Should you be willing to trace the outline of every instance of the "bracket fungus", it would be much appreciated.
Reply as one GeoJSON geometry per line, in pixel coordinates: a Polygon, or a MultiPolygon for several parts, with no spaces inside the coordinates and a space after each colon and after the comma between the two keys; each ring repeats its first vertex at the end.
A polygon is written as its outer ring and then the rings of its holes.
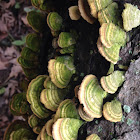
{"type": "Polygon", "coordinates": [[[50,120],[49,119],[45,125],[45,128],[48,135],[52,137],[52,127],[54,123],[54,121],[55,120],[51,119],[50,120]]]}
{"type": "Polygon", "coordinates": [[[87,113],[83,110],[83,106],[81,105],[79,105],[78,112],[81,118],[87,122],[89,122],[93,120],[94,118],[89,116],[88,114],[85,114],[87,113]]]}
{"type": "Polygon", "coordinates": [[[78,6],[72,6],[68,8],[69,12],[69,17],[70,15],[71,20],[79,20],[81,16],[79,10],[78,6]]]}
{"type": "Polygon", "coordinates": [[[139,11],[138,7],[128,3],[126,3],[124,4],[125,8],[122,13],[123,22],[123,26],[124,28],[127,32],[140,25],[140,9],[139,11]]]}
{"type": "Polygon", "coordinates": [[[58,87],[61,88],[65,88],[68,84],[69,83],[72,76],[75,72],[75,68],[73,62],[73,58],[69,56],[60,56],[55,59],[51,59],[48,64],[48,66],[49,76],[51,77],[51,81],[58,87]]]}
{"type": "Polygon", "coordinates": [[[98,17],[98,11],[99,11],[105,8],[114,1],[112,0],[87,0],[90,7],[92,16],[96,18],[98,17]]]}
{"type": "Polygon", "coordinates": [[[78,5],[80,13],[84,20],[86,20],[88,23],[93,24],[95,22],[95,18],[91,15],[90,8],[88,4],[87,0],[78,0],[78,5]]]}
{"type": "Polygon", "coordinates": [[[120,46],[119,45],[115,45],[109,48],[106,47],[101,43],[100,38],[98,38],[97,45],[99,52],[103,57],[105,57],[106,60],[114,64],[116,64],[119,59],[120,46]]]}
{"type": "Polygon", "coordinates": [[[120,87],[124,81],[125,79],[124,74],[126,73],[123,71],[114,71],[113,73],[107,76],[103,76],[100,81],[101,81],[101,85],[106,92],[113,94],[117,91],[118,87],[120,87]]]}
{"type": "Polygon", "coordinates": [[[92,134],[90,135],[85,139],[88,140],[101,140],[100,137],[96,134],[92,134]]]}
{"type": "Polygon", "coordinates": [[[48,77],[45,75],[41,75],[39,76],[38,76],[29,83],[31,84],[29,84],[26,97],[27,97],[27,101],[31,104],[31,109],[36,116],[43,119],[43,118],[47,118],[51,113],[51,111],[47,109],[41,104],[40,99],[40,94],[43,89],[43,84],[45,80],[48,77]]]}
{"type": "Polygon", "coordinates": [[[115,25],[116,24],[110,23],[103,23],[99,30],[100,35],[100,39],[102,43],[105,47],[110,48],[115,45],[124,46],[126,43],[128,37],[127,36],[126,32],[121,29],[120,27],[115,25]]]}
{"type": "Polygon", "coordinates": [[[115,2],[114,2],[109,5],[104,9],[98,12],[98,20],[102,26],[103,23],[112,23],[116,25],[119,25],[120,23],[120,13],[118,9],[118,4],[115,2]]]}
{"type": "Polygon", "coordinates": [[[53,7],[53,3],[52,0],[46,0],[48,1],[44,0],[31,0],[31,2],[34,7],[39,9],[48,13],[54,9],[53,7]]]}
{"type": "Polygon", "coordinates": [[[21,120],[17,120],[13,122],[7,127],[7,128],[4,134],[4,136],[3,140],[12,140],[27,139],[35,139],[34,134],[30,129],[26,122],[21,120]]]}
{"type": "Polygon", "coordinates": [[[59,105],[64,99],[65,95],[66,97],[67,90],[65,89],[60,89],[55,86],[50,80],[49,78],[47,82],[45,79],[45,82],[46,88],[41,91],[40,100],[41,103],[45,105],[44,106],[48,109],[52,111],[56,111],[59,105]]]}
{"type": "Polygon", "coordinates": [[[121,101],[120,103],[117,99],[115,99],[110,102],[106,102],[103,107],[103,115],[106,120],[113,122],[120,122],[122,118],[123,114],[122,113],[121,101]]]}
{"type": "Polygon", "coordinates": [[[42,32],[44,30],[45,22],[45,15],[43,13],[34,11],[30,11],[32,12],[28,12],[27,15],[27,20],[29,24],[32,28],[34,31],[38,32],[42,32]]]}
{"type": "Polygon", "coordinates": [[[50,12],[47,17],[47,23],[49,27],[52,31],[59,31],[61,29],[63,20],[61,16],[56,12],[50,12]]]}
{"type": "Polygon", "coordinates": [[[62,101],[59,106],[54,117],[54,122],[58,120],[56,119],[63,118],[72,118],[79,119],[80,118],[77,110],[73,101],[69,99],[65,99],[67,100],[62,101]]]}
{"type": "Polygon", "coordinates": [[[30,109],[29,105],[26,99],[26,93],[19,93],[17,94],[16,94],[13,96],[11,101],[10,102],[10,110],[12,114],[18,116],[26,114],[29,114],[31,112],[30,109]]]}
{"type": "Polygon", "coordinates": [[[97,79],[95,75],[90,74],[90,75],[85,76],[81,84],[79,89],[78,96],[80,103],[83,104],[83,109],[86,113],[89,116],[93,118],[100,118],[102,115],[102,108],[103,100],[107,95],[107,94],[100,86],[97,79]]]}
{"type": "Polygon", "coordinates": [[[76,44],[76,40],[72,34],[68,32],[62,32],[59,34],[58,41],[58,46],[62,48],[68,47],[74,44],[76,44]]]}
{"type": "Polygon", "coordinates": [[[52,132],[54,140],[76,140],[78,135],[78,131],[81,126],[83,123],[84,122],[78,119],[70,118],[61,118],[59,119],[55,122],[53,126],[53,130],[52,132]]]}

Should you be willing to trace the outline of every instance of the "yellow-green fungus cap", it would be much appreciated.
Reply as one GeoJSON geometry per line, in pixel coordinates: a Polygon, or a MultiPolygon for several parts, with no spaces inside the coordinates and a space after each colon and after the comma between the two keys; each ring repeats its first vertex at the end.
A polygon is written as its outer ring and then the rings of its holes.
{"type": "Polygon", "coordinates": [[[22,51],[21,52],[21,57],[26,60],[31,61],[38,61],[38,54],[34,52],[29,48],[27,47],[23,47],[22,51]]]}
{"type": "Polygon", "coordinates": [[[126,31],[129,31],[133,29],[131,28],[134,28],[140,25],[140,11],[137,6],[135,6],[129,3],[126,3],[124,4],[125,8],[122,13],[123,22],[123,26],[126,31]]]}
{"type": "Polygon", "coordinates": [[[23,58],[20,56],[17,60],[20,65],[25,68],[29,69],[38,67],[39,63],[39,62],[31,60],[31,61],[23,58]]]}
{"type": "Polygon", "coordinates": [[[33,68],[35,69],[31,68],[31,69],[22,67],[24,73],[26,77],[30,80],[34,79],[37,75],[38,77],[39,72],[37,68],[33,68]]]}
{"type": "Polygon", "coordinates": [[[42,126],[35,126],[37,127],[33,127],[33,132],[36,134],[40,134],[41,130],[42,130],[42,126]]]}
{"type": "Polygon", "coordinates": [[[12,132],[18,130],[22,128],[26,128],[29,129],[29,127],[25,121],[19,120],[15,120],[15,121],[9,124],[5,131],[4,135],[3,140],[10,140],[10,136],[12,132]]]}
{"type": "Polygon", "coordinates": [[[27,15],[27,20],[29,24],[32,28],[34,30],[37,32],[42,32],[44,29],[45,19],[45,15],[42,13],[41,13],[34,11],[30,11],[32,12],[28,12],[27,15]]]}
{"type": "Polygon", "coordinates": [[[110,23],[103,23],[99,30],[100,35],[100,39],[102,43],[105,47],[109,48],[115,45],[123,46],[125,45],[127,40],[127,36],[126,32],[121,29],[120,27],[115,25],[116,24],[110,23]]]}
{"type": "Polygon", "coordinates": [[[98,12],[98,19],[101,25],[104,23],[114,23],[115,25],[119,25],[120,21],[120,13],[118,9],[118,4],[115,2],[114,2],[109,5],[104,9],[98,12]]]}
{"type": "Polygon", "coordinates": [[[113,73],[107,76],[103,76],[100,81],[101,81],[101,85],[106,92],[113,94],[117,91],[118,87],[120,87],[124,81],[125,80],[124,73],[123,71],[114,71],[113,73]]]}
{"type": "Polygon", "coordinates": [[[92,14],[91,16],[90,8],[88,4],[87,0],[78,0],[78,5],[80,13],[84,20],[86,20],[88,23],[93,24],[95,20],[95,18],[93,18],[92,14]]]}
{"type": "Polygon", "coordinates": [[[75,51],[75,46],[74,45],[64,48],[63,47],[60,51],[61,54],[73,54],[75,51]]]}
{"type": "Polygon", "coordinates": [[[84,122],[78,119],[68,118],[62,118],[60,119],[59,119],[54,123],[53,128],[53,132],[52,132],[54,140],[77,140],[78,132],[79,129],[83,123],[84,122]]]}
{"type": "Polygon", "coordinates": [[[26,100],[26,94],[24,93],[17,93],[19,94],[15,94],[12,98],[12,99],[10,103],[10,109],[13,113],[14,111],[13,115],[22,115],[27,113],[30,112],[30,108],[26,100]]]}
{"type": "Polygon", "coordinates": [[[35,33],[31,33],[27,35],[26,38],[26,45],[33,51],[38,53],[40,51],[41,39],[39,35],[35,33]]]}
{"type": "Polygon", "coordinates": [[[80,86],[79,93],[78,91],[78,96],[80,103],[81,104],[83,105],[83,109],[86,113],[86,114],[92,118],[100,118],[102,115],[102,109],[103,99],[107,94],[100,86],[97,79],[95,75],[90,74],[90,75],[85,76],[80,86]]]}
{"type": "Polygon", "coordinates": [[[59,31],[60,30],[62,26],[62,22],[63,20],[61,16],[56,12],[50,12],[47,17],[47,23],[50,29],[54,31],[59,31]]]}
{"type": "Polygon", "coordinates": [[[98,17],[98,11],[99,11],[105,8],[114,1],[112,0],[87,0],[91,10],[91,15],[96,18],[98,17]]]}
{"type": "Polygon", "coordinates": [[[65,88],[68,84],[69,83],[72,76],[75,72],[75,68],[73,64],[73,58],[69,56],[61,56],[59,57],[55,58],[57,59],[51,59],[48,64],[48,68],[49,74],[51,78],[51,80],[57,87],[61,88],[65,88]]]}
{"type": "Polygon", "coordinates": [[[87,137],[86,136],[86,140],[101,140],[99,136],[96,134],[92,134],[87,137]]]}
{"type": "Polygon", "coordinates": [[[78,6],[72,6],[68,8],[69,12],[69,17],[70,15],[71,20],[79,20],[81,16],[79,10],[78,6]]]}
{"type": "Polygon", "coordinates": [[[121,47],[119,45],[115,45],[109,48],[106,47],[101,43],[100,38],[98,38],[97,45],[99,52],[106,60],[114,64],[116,64],[119,59],[119,55],[120,49],[121,47]]]}
{"type": "Polygon", "coordinates": [[[107,120],[111,122],[120,122],[122,118],[123,115],[122,112],[121,102],[116,99],[115,99],[110,102],[106,102],[103,107],[103,115],[105,118],[107,120]]]}
{"type": "Polygon", "coordinates": [[[75,105],[73,101],[69,99],[65,99],[67,100],[62,101],[59,106],[54,117],[54,123],[57,119],[62,118],[72,118],[79,119],[80,117],[77,110],[75,105]]]}
{"type": "Polygon", "coordinates": [[[89,114],[85,114],[87,113],[83,110],[83,106],[81,105],[79,105],[78,112],[81,118],[87,122],[89,122],[93,121],[94,118],[93,118],[89,116],[87,115],[89,114]]]}
{"type": "Polygon", "coordinates": [[[27,97],[27,101],[31,104],[31,108],[34,114],[38,117],[44,119],[42,118],[46,118],[52,113],[42,105],[40,101],[40,94],[43,89],[43,84],[45,80],[48,77],[45,75],[40,75],[38,76],[29,83],[31,84],[29,84],[26,97],[27,97]]]}
{"type": "Polygon", "coordinates": [[[28,117],[28,123],[31,128],[33,128],[37,126],[40,122],[40,120],[36,115],[32,114],[32,115],[28,117]]]}
{"type": "Polygon", "coordinates": [[[48,109],[52,111],[56,111],[59,105],[64,99],[64,98],[66,95],[66,90],[64,89],[65,90],[60,89],[56,88],[58,89],[43,89],[40,96],[40,101],[43,105],[44,103],[44,106],[48,109]]]}
{"type": "Polygon", "coordinates": [[[62,48],[68,47],[74,44],[76,44],[76,40],[72,34],[68,32],[61,32],[59,35],[58,42],[58,46],[62,48]]]}
{"type": "Polygon", "coordinates": [[[54,121],[55,120],[51,119],[48,121],[47,122],[45,125],[45,128],[48,135],[51,136],[52,136],[52,127],[54,123],[54,121]]]}
{"type": "Polygon", "coordinates": [[[27,139],[25,140],[29,139],[33,139],[34,137],[34,135],[32,131],[28,128],[29,129],[25,128],[21,128],[17,130],[12,132],[10,135],[10,140],[16,140],[27,139]]]}
{"type": "Polygon", "coordinates": [[[44,126],[41,131],[40,134],[40,139],[43,140],[53,140],[53,137],[49,136],[46,131],[45,126],[44,126]]]}

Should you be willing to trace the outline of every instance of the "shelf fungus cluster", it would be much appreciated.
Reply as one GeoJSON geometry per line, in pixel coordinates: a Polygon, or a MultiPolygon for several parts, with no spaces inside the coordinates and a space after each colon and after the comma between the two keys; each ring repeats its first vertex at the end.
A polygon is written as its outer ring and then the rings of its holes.
{"type": "Polygon", "coordinates": [[[28,79],[32,79],[36,77],[37,76],[39,72],[38,73],[39,69],[39,59],[40,43],[41,39],[38,34],[34,33],[31,33],[27,35],[26,38],[26,42],[27,46],[25,48],[24,46],[21,52],[21,56],[18,59],[18,63],[21,65],[23,70],[25,74],[28,79]]]}
{"type": "MultiPolygon", "coordinates": [[[[120,48],[125,45],[128,40],[128,34],[124,31],[129,31],[140,24],[139,18],[133,25],[132,22],[133,18],[136,19],[136,16],[140,17],[140,13],[137,7],[126,3],[122,14],[123,22],[121,20],[121,14],[117,3],[112,0],[78,0],[78,6],[73,6],[69,8],[69,12],[71,20],[78,20],[81,16],[92,25],[97,18],[99,21],[101,26],[99,30],[99,37],[97,43],[98,50],[107,61],[111,62],[109,71],[106,76],[101,77],[100,83],[95,75],[91,74],[85,76],[81,84],[75,87],[75,96],[73,99],[69,99],[68,95],[71,91],[72,75],[77,74],[74,64],[74,53],[78,36],[75,31],[65,31],[62,18],[58,13],[53,11],[52,5],[52,1],[38,0],[31,0],[33,6],[43,11],[43,12],[30,11],[27,15],[27,19],[29,24],[36,33],[31,33],[26,36],[26,47],[24,47],[18,60],[23,69],[26,76],[30,81],[28,88],[26,93],[19,93],[14,95],[10,103],[10,110],[15,115],[22,115],[26,121],[16,121],[10,124],[4,134],[4,140],[12,140],[29,139],[33,140],[37,138],[37,140],[76,140],[78,137],[78,133],[79,129],[84,123],[93,121],[94,118],[101,118],[103,114],[105,119],[111,122],[120,122],[122,118],[122,111],[121,102],[115,98],[110,102],[103,100],[110,94],[114,94],[123,83],[125,79],[124,75],[125,71],[115,70],[114,65],[118,62],[120,48]],[[48,61],[48,71],[49,75],[39,75],[40,64],[39,63],[39,56],[43,33],[46,29],[47,23],[53,38],[52,45],[57,55],[48,61]],[[128,16],[130,11],[132,16],[128,16]],[[123,23],[124,30],[121,25],[123,23]],[[46,20],[46,13],[48,14],[46,20]]],[[[87,140],[101,140],[97,134],[92,134],[85,139],[87,140]]]]}

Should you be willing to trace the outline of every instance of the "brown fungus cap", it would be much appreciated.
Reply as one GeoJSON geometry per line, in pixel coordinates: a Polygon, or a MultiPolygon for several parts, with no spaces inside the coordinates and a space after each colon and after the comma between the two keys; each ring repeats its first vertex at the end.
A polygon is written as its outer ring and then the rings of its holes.
{"type": "Polygon", "coordinates": [[[72,21],[73,20],[79,20],[81,16],[80,13],[78,6],[73,6],[69,7],[68,11],[69,9],[69,15],[72,21]]]}
{"type": "Polygon", "coordinates": [[[78,2],[79,10],[81,14],[81,15],[83,18],[84,19],[88,22],[88,23],[93,24],[95,20],[95,17],[94,19],[90,13],[90,8],[88,4],[87,0],[79,0],[78,2]]]}

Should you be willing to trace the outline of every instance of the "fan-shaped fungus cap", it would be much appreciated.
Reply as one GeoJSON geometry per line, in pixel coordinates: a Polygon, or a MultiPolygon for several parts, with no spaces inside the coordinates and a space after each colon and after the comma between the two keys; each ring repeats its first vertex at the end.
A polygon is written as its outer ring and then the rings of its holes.
{"type": "Polygon", "coordinates": [[[94,118],[91,117],[87,115],[85,111],[83,110],[83,106],[81,105],[79,105],[78,112],[81,118],[87,122],[89,122],[93,120],[94,118]]]}
{"type": "Polygon", "coordinates": [[[101,43],[100,38],[98,38],[97,45],[99,52],[103,57],[105,57],[106,60],[114,64],[116,64],[119,59],[120,46],[119,45],[115,45],[109,48],[106,47],[101,43]]]}
{"type": "Polygon", "coordinates": [[[69,15],[72,21],[73,20],[79,20],[81,15],[80,14],[78,6],[73,6],[69,7],[68,11],[69,9],[69,15]]]}
{"type": "Polygon", "coordinates": [[[89,116],[93,118],[100,118],[102,115],[102,109],[103,99],[107,94],[100,86],[96,77],[95,76],[90,74],[85,77],[84,78],[80,86],[80,89],[78,93],[78,97],[81,104],[83,104],[83,109],[86,113],[89,116]]]}
{"type": "Polygon", "coordinates": [[[24,93],[17,93],[19,94],[15,94],[12,98],[11,102],[10,103],[10,110],[12,111],[13,115],[22,115],[30,112],[30,108],[26,100],[26,94],[24,93]]]}
{"type": "Polygon", "coordinates": [[[33,51],[35,52],[39,52],[40,50],[41,39],[40,36],[35,33],[31,33],[27,35],[26,38],[26,43],[29,48],[33,51]]]}
{"type": "Polygon", "coordinates": [[[53,128],[53,132],[52,132],[54,140],[77,140],[78,132],[79,129],[83,123],[81,120],[70,118],[62,118],[60,119],[59,119],[54,123],[53,128]]]}
{"type": "Polygon", "coordinates": [[[119,86],[121,86],[125,79],[124,74],[124,72],[122,71],[114,71],[113,73],[107,76],[103,76],[101,79],[101,84],[104,90],[107,92],[112,94],[116,92],[119,86]]]}
{"type": "Polygon", "coordinates": [[[41,131],[40,134],[40,139],[43,140],[53,140],[53,138],[47,134],[45,126],[44,126],[41,131]]]}
{"type": "Polygon", "coordinates": [[[14,140],[27,139],[33,139],[34,137],[33,133],[31,132],[29,128],[28,129],[26,128],[21,128],[17,130],[12,132],[10,135],[10,140],[14,140]]]}
{"type": "Polygon", "coordinates": [[[67,99],[63,101],[62,101],[59,106],[54,117],[54,123],[57,119],[62,118],[72,118],[79,119],[80,117],[75,106],[74,102],[72,100],[68,99],[67,99]]]}
{"type": "Polygon", "coordinates": [[[17,60],[20,65],[25,68],[29,69],[33,68],[37,68],[39,66],[39,62],[35,61],[25,60],[27,59],[25,59],[20,56],[17,60]]]}
{"type": "Polygon", "coordinates": [[[42,105],[40,101],[40,94],[43,89],[43,84],[45,80],[48,77],[45,75],[41,75],[39,76],[38,76],[29,83],[31,84],[29,84],[26,97],[27,97],[27,101],[31,104],[31,109],[35,115],[39,117],[40,118],[46,118],[52,113],[42,105]]]}
{"type": "Polygon", "coordinates": [[[54,123],[54,121],[55,120],[51,119],[48,121],[47,122],[45,125],[45,128],[48,135],[51,136],[52,136],[52,127],[54,123]]]}
{"type": "Polygon", "coordinates": [[[88,22],[88,23],[93,24],[95,20],[90,13],[90,8],[88,4],[87,0],[78,0],[78,4],[79,10],[81,14],[81,16],[84,17],[82,18],[88,22]]]}
{"type": "Polygon", "coordinates": [[[32,115],[28,117],[28,123],[31,128],[33,128],[37,126],[39,122],[40,122],[38,117],[33,114],[32,115]]]}
{"type": "Polygon", "coordinates": [[[103,23],[99,30],[100,36],[101,41],[104,46],[108,48],[109,48],[115,45],[123,46],[125,45],[127,40],[127,36],[126,32],[122,30],[119,26],[115,26],[115,24],[111,23],[103,23]]]}
{"type": "Polygon", "coordinates": [[[71,77],[75,72],[75,68],[73,64],[73,58],[69,56],[62,56],[55,59],[51,59],[49,62],[48,67],[49,74],[51,78],[51,80],[57,87],[61,88],[65,88],[68,84],[70,81],[71,77]]]}
{"type": "Polygon", "coordinates": [[[26,60],[33,61],[38,61],[38,54],[37,54],[31,50],[31,49],[27,47],[23,47],[22,51],[21,52],[21,57],[26,60]]]}
{"type": "Polygon", "coordinates": [[[30,11],[32,12],[28,12],[27,15],[27,20],[29,24],[32,28],[34,30],[37,32],[42,32],[44,28],[45,20],[45,15],[41,13],[39,13],[35,11],[30,11]]]}
{"type": "Polygon", "coordinates": [[[50,29],[54,31],[59,31],[61,29],[62,25],[62,21],[63,21],[61,16],[56,12],[50,12],[47,17],[47,23],[50,29]]]}
{"type": "Polygon", "coordinates": [[[134,28],[140,25],[140,10],[138,9],[139,8],[129,3],[126,3],[124,4],[125,8],[122,13],[123,22],[123,26],[126,31],[129,31],[133,29],[131,28],[134,28]]]}
{"type": "MultiPolygon", "coordinates": [[[[6,130],[4,134],[3,140],[10,140],[10,137],[11,133],[16,131],[22,128],[24,128],[29,129],[29,128],[26,122],[25,122],[21,120],[17,120],[15,121],[10,124],[9,125],[6,130]]],[[[31,130],[29,134],[32,136],[34,135],[31,133],[31,130]]]]}
{"type": "Polygon", "coordinates": [[[37,68],[32,69],[34,68],[32,68],[28,69],[30,68],[26,68],[22,67],[24,73],[26,77],[30,80],[31,80],[37,76],[38,76],[39,72],[37,68]]]}
{"type": "Polygon", "coordinates": [[[73,54],[75,50],[75,46],[72,45],[72,46],[67,47],[60,50],[60,53],[63,54],[69,54],[67,53],[72,54],[73,54]]]}
{"type": "Polygon", "coordinates": [[[106,120],[113,122],[117,122],[121,121],[123,113],[122,115],[122,111],[121,102],[120,102],[116,99],[115,99],[110,102],[106,102],[103,107],[103,116],[104,116],[106,120]]]}
{"type": "Polygon", "coordinates": [[[76,40],[72,34],[68,32],[61,32],[59,35],[58,42],[58,46],[62,48],[68,47],[74,44],[76,44],[76,40]]]}
{"type": "Polygon", "coordinates": [[[40,96],[40,100],[43,105],[44,103],[44,106],[48,109],[52,111],[56,111],[59,105],[66,95],[66,91],[64,88],[63,90],[61,89],[56,88],[58,89],[43,89],[40,96]]]}
{"type": "Polygon", "coordinates": [[[100,137],[96,134],[92,134],[90,135],[85,139],[88,140],[101,140],[100,137]]]}
{"type": "Polygon", "coordinates": [[[91,10],[91,15],[96,18],[97,18],[98,14],[97,16],[98,11],[102,10],[103,9],[113,2],[113,0],[87,0],[91,10]]]}
{"type": "Polygon", "coordinates": [[[118,4],[115,2],[114,2],[109,5],[104,9],[98,12],[98,19],[101,25],[104,23],[111,23],[111,22],[115,24],[115,25],[119,25],[120,21],[120,13],[118,9],[118,4]]]}

